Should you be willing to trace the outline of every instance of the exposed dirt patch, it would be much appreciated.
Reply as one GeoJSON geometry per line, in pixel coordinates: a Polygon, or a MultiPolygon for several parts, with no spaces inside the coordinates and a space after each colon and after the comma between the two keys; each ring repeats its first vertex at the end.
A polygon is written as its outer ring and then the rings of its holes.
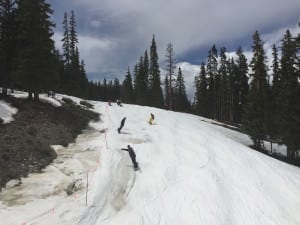
{"type": "Polygon", "coordinates": [[[0,124],[0,190],[11,179],[17,179],[21,177],[27,176],[29,172],[39,172],[56,158],[56,153],[49,145],[61,145],[65,146],[74,141],[78,134],[87,127],[90,120],[99,120],[99,114],[85,110],[77,106],[70,104],[66,104],[61,107],[55,107],[46,103],[38,103],[22,99],[18,99],[10,97],[4,100],[11,103],[13,107],[18,108],[18,112],[14,117],[15,120],[8,124],[0,124]]]}

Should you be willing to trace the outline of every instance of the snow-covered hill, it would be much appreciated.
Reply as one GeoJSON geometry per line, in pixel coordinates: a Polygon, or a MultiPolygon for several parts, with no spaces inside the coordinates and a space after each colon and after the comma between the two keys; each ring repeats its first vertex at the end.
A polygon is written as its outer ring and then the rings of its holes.
{"type": "MultiPolygon", "coordinates": [[[[111,107],[101,102],[92,102],[94,106],[94,110],[102,114],[100,122],[90,124],[95,130],[79,138],[76,143],[66,148],[56,147],[57,151],[67,152],[68,157],[59,158],[41,177],[34,185],[22,185],[2,191],[0,198],[8,194],[12,195],[19,191],[15,198],[21,198],[30,193],[23,205],[8,206],[8,201],[3,201],[0,205],[0,216],[1,224],[43,224],[111,225],[193,225],[260,225],[264,224],[277,225],[300,225],[300,169],[276,160],[252,150],[246,146],[251,140],[245,135],[204,121],[200,117],[182,113],[178,113],[152,108],[125,104],[120,108],[114,103],[111,107]],[[129,144],[135,149],[141,172],[134,172],[128,153],[120,150],[129,144]],[[70,177],[81,182],[75,197],[67,196],[64,191],[70,177]],[[85,182],[87,170],[89,174],[88,206],[85,206],[86,189],[85,182]],[[126,116],[126,122],[121,134],[117,132],[121,119],[126,116]],[[151,113],[155,114],[155,124],[151,126],[148,122],[151,113]],[[49,195],[38,195],[39,190],[45,192],[45,183],[49,188],[49,195]],[[34,193],[27,190],[35,187],[34,193]]],[[[33,176],[23,180],[23,184],[28,184],[33,176]]]]}

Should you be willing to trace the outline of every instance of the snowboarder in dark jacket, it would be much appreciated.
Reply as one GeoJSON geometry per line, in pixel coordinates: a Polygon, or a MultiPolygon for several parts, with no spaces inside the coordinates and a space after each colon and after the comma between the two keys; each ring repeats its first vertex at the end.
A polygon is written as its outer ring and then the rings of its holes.
{"type": "Polygon", "coordinates": [[[135,171],[136,170],[139,169],[138,163],[136,161],[136,155],[133,149],[129,144],[127,147],[127,150],[126,148],[122,148],[121,150],[126,151],[128,151],[130,157],[134,166],[135,171]]]}
{"type": "Polygon", "coordinates": [[[120,127],[118,129],[118,133],[120,133],[122,128],[123,128],[123,127],[125,123],[126,117],[124,117],[121,122],[120,127]]]}

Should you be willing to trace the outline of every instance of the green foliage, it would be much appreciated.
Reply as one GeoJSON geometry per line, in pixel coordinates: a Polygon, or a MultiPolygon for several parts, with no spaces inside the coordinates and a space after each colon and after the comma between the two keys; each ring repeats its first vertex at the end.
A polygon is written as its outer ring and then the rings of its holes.
{"type": "Polygon", "coordinates": [[[30,92],[28,93],[34,93],[36,99],[38,100],[38,94],[43,91],[52,88],[55,84],[57,73],[55,65],[56,56],[55,55],[54,42],[51,38],[53,34],[52,29],[55,25],[50,21],[50,17],[53,11],[51,10],[50,5],[43,0],[33,0],[31,1],[20,1],[17,13],[18,33],[17,38],[18,44],[19,42],[18,49],[15,70],[15,79],[18,84],[30,92]]]}
{"type": "Polygon", "coordinates": [[[253,56],[250,65],[252,69],[252,81],[251,81],[249,93],[245,110],[243,125],[244,125],[244,128],[253,140],[256,148],[261,149],[261,141],[265,139],[267,134],[267,118],[269,114],[269,106],[267,76],[267,68],[265,62],[266,58],[262,43],[258,32],[256,31],[253,37],[253,44],[252,48],[253,56]]]}
{"type": "Polygon", "coordinates": [[[174,92],[174,110],[176,111],[185,112],[189,112],[191,111],[191,107],[189,102],[187,98],[185,84],[184,77],[182,73],[181,69],[179,66],[176,82],[174,92]]]}

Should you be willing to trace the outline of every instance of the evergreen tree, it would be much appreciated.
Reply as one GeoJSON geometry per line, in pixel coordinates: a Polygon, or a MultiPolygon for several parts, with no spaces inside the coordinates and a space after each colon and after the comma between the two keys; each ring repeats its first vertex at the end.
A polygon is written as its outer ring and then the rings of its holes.
{"type": "Polygon", "coordinates": [[[173,49],[173,45],[170,43],[169,43],[166,50],[166,66],[167,76],[166,81],[168,81],[168,84],[165,86],[169,89],[166,90],[166,99],[168,99],[167,105],[169,110],[173,110],[173,102],[174,84],[175,79],[174,76],[175,64],[175,60],[174,56],[175,54],[173,49]]]}
{"type": "Polygon", "coordinates": [[[257,30],[253,36],[253,44],[252,48],[253,56],[250,65],[252,69],[252,79],[245,112],[244,117],[244,127],[246,131],[251,137],[254,142],[255,148],[261,149],[261,142],[266,136],[266,129],[267,125],[266,122],[266,118],[268,115],[268,92],[267,75],[266,58],[262,43],[259,34],[257,30]]]}
{"type": "Polygon", "coordinates": [[[190,104],[187,98],[185,85],[184,78],[180,67],[179,67],[176,81],[174,93],[174,110],[184,112],[189,112],[190,110],[190,104]]]}
{"type": "Polygon", "coordinates": [[[16,19],[16,1],[10,0],[2,0],[0,3],[0,63],[0,85],[2,88],[2,93],[5,97],[7,94],[7,88],[12,87],[13,80],[12,76],[13,66],[13,62],[15,57],[17,41],[16,40],[16,32],[17,28],[16,19]]]}
{"type": "Polygon", "coordinates": [[[142,105],[147,105],[147,94],[148,90],[147,75],[148,68],[145,68],[146,65],[147,67],[147,63],[146,63],[148,60],[144,58],[147,57],[147,52],[145,52],[145,57],[140,56],[140,61],[138,65],[138,69],[136,79],[136,100],[137,104],[142,105]]]}
{"type": "MultiPolygon", "coordinates": [[[[217,65],[217,51],[215,46],[214,44],[208,54],[207,61],[208,84],[208,94],[207,96],[209,104],[208,107],[209,117],[215,119],[216,117],[217,100],[216,89],[216,85],[217,65]]],[[[217,85],[218,87],[219,85],[219,81],[217,85]]]]}
{"type": "Polygon", "coordinates": [[[245,56],[241,47],[240,46],[236,52],[236,53],[238,57],[236,61],[237,69],[237,94],[236,99],[237,99],[236,103],[237,105],[236,107],[235,118],[234,122],[239,123],[241,123],[241,119],[244,108],[246,104],[246,100],[249,90],[248,77],[247,75],[248,71],[248,67],[247,60],[245,56]]]}
{"type": "Polygon", "coordinates": [[[53,11],[51,10],[50,5],[43,0],[33,0],[29,1],[20,1],[17,15],[18,31],[18,37],[19,47],[15,73],[18,84],[28,90],[29,94],[29,98],[32,98],[32,92],[36,100],[38,100],[38,94],[42,91],[51,89],[54,81],[56,80],[55,77],[58,73],[54,70],[56,57],[55,55],[54,42],[51,38],[53,34],[52,29],[55,25],[50,21],[50,17],[53,11]]]}
{"type": "Polygon", "coordinates": [[[208,117],[209,113],[208,112],[208,108],[207,89],[207,81],[206,74],[205,65],[206,64],[202,63],[200,69],[200,74],[195,79],[196,92],[195,95],[195,101],[194,105],[196,113],[199,115],[206,117],[208,117]]]}
{"type": "Polygon", "coordinates": [[[64,63],[66,70],[69,67],[71,58],[70,47],[70,37],[69,30],[68,17],[67,12],[64,13],[63,28],[63,37],[61,41],[63,42],[62,47],[63,49],[64,63]]]}
{"type": "Polygon", "coordinates": [[[120,99],[121,97],[121,89],[120,82],[116,77],[113,82],[113,96],[115,100],[120,99]]]}
{"type": "Polygon", "coordinates": [[[287,30],[282,41],[282,50],[280,78],[280,89],[279,96],[277,100],[280,120],[280,130],[282,142],[287,146],[287,154],[288,158],[295,159],[295,152],[300,146],[300,106],[299,83],[299,79],[297,75],[298,72],[296,68],[297,63],[296,48],[296,43],[293,39],[289,30],[287,30]]]}
{"type": "Polygon", "coordinates": [[[79,67],[80,73],[80,97],[86,98],[88,95],[88,81],[86,73],[84,59],[83,61],[82,59],[79,67]]]}
{"type": "Polygon", "coordinates": [[[162,89],[161,87],[160,72],[158,61],[157,47],[156,46],[154,34],[152,40],[152,41],[150,49],[150,58],[149,77],[149,91],[150,105],[156,107],[163,108],[164,104],[162,89]]]}
{"type": "MultiPolygon", "coordinates": [[[[272,65],[272,72],[273,80],[272,85],[270,88],[269,98],[270,100],[270,107],[268,121],[267,127],[268,129],[269,138],[271,142],[271,145],[273,140],[279,140],[280,136],[280,131],[279,120],[280,122],[279,107],[280,107],[278,103],[281,87],[280,80],[280,73],[279,60],[278,51],[276,45],[274,44],[272,48],[272,54],[273,58],[272,65]]],[[[271,146],[271,150],[272,152],[272,148],[271,146]]]]}
{"type": "Polygon", "coordinates": [[[131,104],[135,103],[134,96],[134,91],[132,83],[132,79],[129,67],[128,66],[128,70],[122,85],[122,100],[127,103],[131,104]]]}
{"type": "Polygon", "coordinates": [[[72,9],[69,25],[69,34],[70,38],[69,42],[70,54],[72,58],[75,53],[76,55],[76,47],[78,43],[78,39],[77,35],[76,26],[75,14],[73,10],[72,9]]]}
{"type": "Polygon", "coordinates": [[[228,99],[229,94],[228,85],[228,73],[226,53],[226,48],[224,47],[220,49],[220,59],[221,57],[220,63],[220,67],[218,73],[219,78],[218,78],[220,81],[218,93],[219,95],[219,99],[218,101],[219,105],[218,107],[219,111],[219,119],[222,120],[226,120],[228,119],[227,115],[228,115],[229,108],[228,99]]]}

